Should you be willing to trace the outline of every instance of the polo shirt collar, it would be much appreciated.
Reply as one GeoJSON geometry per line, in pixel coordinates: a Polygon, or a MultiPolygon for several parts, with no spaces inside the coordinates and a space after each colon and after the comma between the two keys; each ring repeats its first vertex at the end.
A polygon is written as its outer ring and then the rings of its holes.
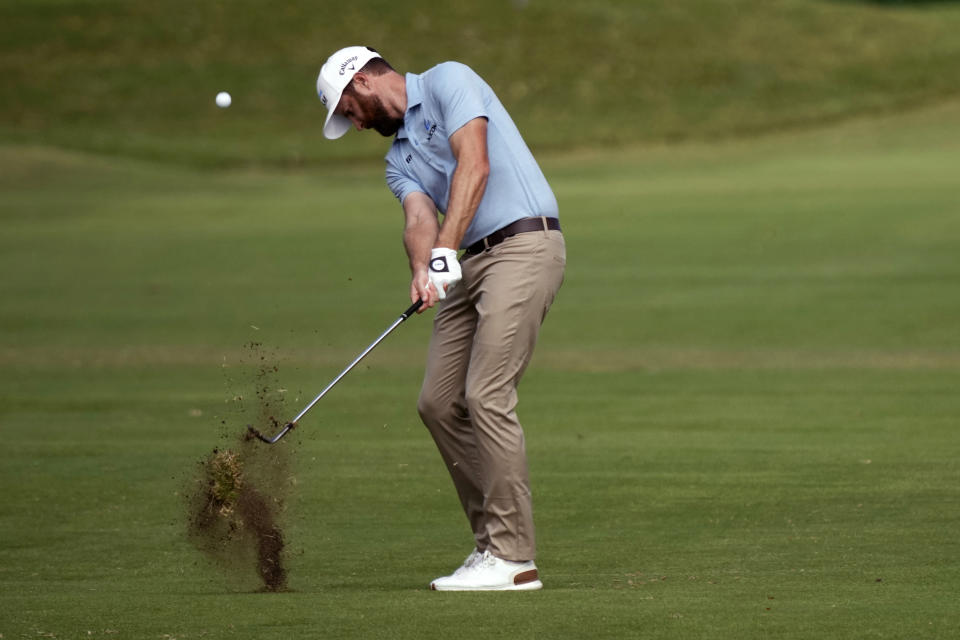
{"type": "MultiPolygon", "coordinates": [[[[422,104],[423,96],[421,76],[413,73],[407,73],[405,77],[405,83],[407,102],[407,107],[404,116],[405,122],[412,109],[422,104]]],[[[405,124],[397,132],[397,138],[408,138],[405,124]]]]}

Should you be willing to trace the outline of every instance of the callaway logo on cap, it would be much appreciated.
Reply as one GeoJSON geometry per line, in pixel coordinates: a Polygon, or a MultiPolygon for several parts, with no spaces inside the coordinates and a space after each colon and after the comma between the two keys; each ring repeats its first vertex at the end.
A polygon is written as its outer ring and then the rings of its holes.
{"type": "Polygon", "coordinates": [[[374,49],[364,46],[350,46],[342,49],[331,55],[322,67],[317,79],[317,90],[320,100],[328,110],[328,114],[324,124],[323,134],[327,139],[336,139],[343,136],[351,127],[351,122],[347,118],[334,114],[342,95],[343,91],[358,71],[372,59],[382,57],[374,49]]]}

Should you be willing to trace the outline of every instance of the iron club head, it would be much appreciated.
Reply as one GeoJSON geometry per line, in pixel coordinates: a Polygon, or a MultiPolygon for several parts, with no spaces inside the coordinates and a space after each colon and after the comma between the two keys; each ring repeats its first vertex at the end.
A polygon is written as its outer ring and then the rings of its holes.
{"type": "Polygon", "coordinates": [[[290,422],[285,425],[281,431],[276,434],[273,438],[269,438],[261,433],[251,425],[247,425],[248,431],[248,437],[254,437],[268,444],[274,444],[286,435],[291,430],[296,427],[296,423],[290,422]]]}

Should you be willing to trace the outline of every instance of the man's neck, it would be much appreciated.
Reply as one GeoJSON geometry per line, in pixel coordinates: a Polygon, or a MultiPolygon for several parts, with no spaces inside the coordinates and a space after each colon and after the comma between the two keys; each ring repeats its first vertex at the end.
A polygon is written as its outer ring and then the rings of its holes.
{"type": "Polygon", "coordinates": [[[394,72],[383,75],[383,78],[387,88],[384,94],[386,98],[386,104],[392,116],[403,118],[406,112],[407,104],[406,80],[405,75],[394,72]]]}

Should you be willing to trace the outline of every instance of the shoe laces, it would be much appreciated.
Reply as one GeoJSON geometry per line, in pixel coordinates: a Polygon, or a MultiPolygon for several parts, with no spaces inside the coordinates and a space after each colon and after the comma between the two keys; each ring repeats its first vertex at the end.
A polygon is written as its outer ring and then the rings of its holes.
{"type": "Polygon", "coordinates": [[[487,550],[481,554],[478,553],[472,563],[461,568],[458,572],[460,575],[476,573],[477,572],[495,565],[497,558],[487,550]]]}
{"type": "Polygon", "coordinates": [[[478,569],[495,566],[498,558],[492,554],[488,549],[475,560],[472,566],[473,569],[478,569]]]}
{"type": "Polygon", "coordinates": [[[467,557],[461,567],[458,568],[454,573],[454,575],[460,575],[470,570],[482,559],[483,555],[475,548],[467,557]]]}

